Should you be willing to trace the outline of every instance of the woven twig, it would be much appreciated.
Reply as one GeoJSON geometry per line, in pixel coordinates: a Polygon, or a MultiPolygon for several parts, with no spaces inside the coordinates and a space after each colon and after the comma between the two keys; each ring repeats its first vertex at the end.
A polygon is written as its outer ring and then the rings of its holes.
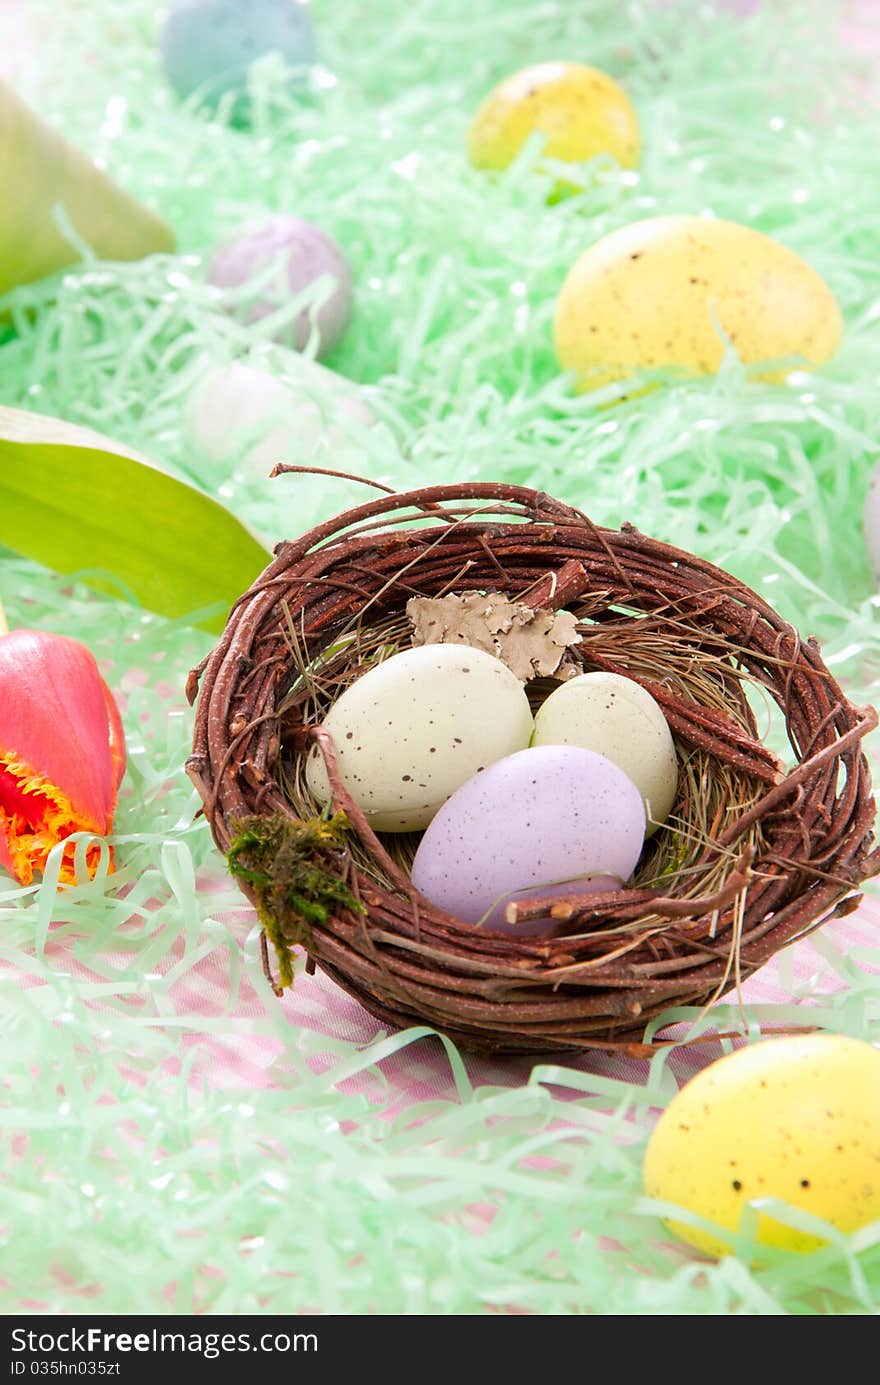
{"type": "MultiPolygon", "coordinates": [[[[305,822],[320,811],[305,786],[304,757],[315,739],[324,753],[336,809],[346,812],[352,828],[339,867],[363,914],[343,907],[309,929],[309,959],[393,1027],[427,1021],[472,1050],[538,1053],[587,1048],[653,1049],[641,1041],[646,1025],[671,1005],[706,1005],[831,916],[856,907],[859,883],[880,867],[873,845],[874,801],[861,739],[877,722],[876,712],[851,705],[826,667],[814,640],[805,641],[758,595],[708,562],[642,535],[631,526],[609,531],[548,495],[509,485],[478,483],[415,490],[365,504],[276,549],[275,560],[234,606],[220,643],[189,679],[189,699],[198,701],[193,751],[187,765],[219,848],[227,852],[239,821],[274,814],[305,822]],[[343,786],[322,720],[334,698],[374,661],[410,642],[404,610],[409,597],[481,588],[575,612],[582,638],[574,653],[585,667],[617,671],[638,680],[660,702],[675,736],[681,767],[678,799],[667,825],[650,840],[631,886],[618,892],[517,905],[510,912],[524,920],[552,910],[563,932],[551,938],[514,938],[467,925],[430,905],[409,883],[415,834],[376,836],[343,786]],[[784,717],[793,757],[786,767],[761,743],[746,689],[763,686],[784,717]]],[[[543,680],[528,690],[535,706],[554,684],[543,680]]]]}

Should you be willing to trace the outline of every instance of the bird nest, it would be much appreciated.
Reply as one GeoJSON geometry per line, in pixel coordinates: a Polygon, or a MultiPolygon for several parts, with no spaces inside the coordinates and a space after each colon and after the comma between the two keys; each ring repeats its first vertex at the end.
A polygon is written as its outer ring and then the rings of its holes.
{"type": "MultiPolygon", "coordinates": [[[[625,526],[619,531],[598,527],[580,512],[542,493],[509,484],[473,483],[388,493],[277,547],[275,559],[234,606],[219,644],[191,675],[187,694],[198,701],[193,750],[187,766],[216,840],[263,924],[263,962],[277,989],[290,981],[293,947],[391,1027],[426,1022],[472,1051],[538,1054],[596,1048],[650,1053],[644,1034],[670,1006],[708,1006],[792,942],[858,905],[860,882],[880,868],[873,846],[874,801],[861,739],[877,722],[876,712],[851,705],[826,667],[814,639],[805,640],[755,593],[716,566],[625,526]],[[675,739],[680,769],[677,798],[667,823],[647,841],[632,881],[618,891],[508,905],[508,917],[527,920],[551,912],[559,929],[552,937],[510,936],[465,923],[431,905],[411,884],[410,867],[419,835],[375,833],[342,782],[324,717],[336,697],[376,662],[411,644],[410,598],[472,591],[501,593],[536,610],[568,610],[576,618],[579,641],[567,654],[582,671],[607,670],[636,680],[660,703],[675,739]],[[317,742],[334,795],[330,811],[308,792],[304,762],[317,742]],[[758,731],[763,697],[791,749],[783,764],[758,731]]],[[[526,686],[534,710],[558,683],[539,677],[526,686]]]]}

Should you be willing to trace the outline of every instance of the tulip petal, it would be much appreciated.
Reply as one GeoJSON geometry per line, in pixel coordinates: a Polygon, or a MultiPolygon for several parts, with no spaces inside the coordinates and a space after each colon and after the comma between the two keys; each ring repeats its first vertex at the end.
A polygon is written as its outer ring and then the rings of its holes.
{"type": "MultiPolygon", "coordinates": [[[[7,843],[7,831],[0,829],[0,866],[17,879],[19,878],[18,871],[10,849],[7,843]]],[[[31,883],[29,881],[21,883],[31,883]]]]}
{"type": "MultiPolygon", "coordinates": [[[[43,871],[49,851],[73,832],[87,830],[103,836],[111,829],[117,791],[125,766],[124,739],[118,709],[90,651],[66,637],[18,629],[0,639],[0,862],[23,883],[30,884],[35,870],[43,871]]],[[[63,883],[74,883],[73,850],[65,853],[60,877],[63,883]]],[[[95,846],[87,851],[88,872],[93,875],[101,850],[95,846]]]]}

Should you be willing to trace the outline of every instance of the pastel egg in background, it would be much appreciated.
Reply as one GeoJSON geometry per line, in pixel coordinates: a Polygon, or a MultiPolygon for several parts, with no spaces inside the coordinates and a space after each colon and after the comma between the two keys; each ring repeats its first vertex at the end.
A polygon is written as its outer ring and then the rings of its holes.
{"type": "Polygon", "coordinates": [[[294,318],[278,328],[275,339],[300,351],[308,345],[314,330],[317,340],[317,355],[326,355],[338,343],[348,322],[352,304],[352,274],[342,249],[326,231],[301,217],[281,212],[224,244],[212,255],[207,272],[208,282],[221,289],[232,290],[226,303],[231,313],[248,324],[258,322],[287,305],[294,298],[313,288],[309,301],[294,318]],[[253,293],[240,292],[252,284],[253,293]]]}
{"type": "Polygon", "coordinates": [[[515,936],[553,933],[560,925],[551,917],[509,925],[503,915],[509,900],[616,890],[632,875],[642,848],[646,821],[640,793],[624,773],[604,757],[576,746],[543,746],[508,755],[462,785],[436,814],[419,844],[412,868],[412,882],[433,904],[463,921],[515,936]]]}
{"type": "Polygon", "coordinates": [[[235,468],[243,475],[266,478],[277,461],[306,465],[314,462],[332,466],[342,452],[356,448],[359,433],[375,424],[375,419],[357,385],[305,356],[276,347],[268,358],[258,354],[235,362],[204,366],[186,405],[186,432],[193,448],[225,474],[235,468]]]}
{"type": "Polygon", "coordinates": [[[873,473],[864,508],[864,534],[869,562],[876,582],[880,585],[880,466],[873,473]]]}
{"type": "Polygon", "coordinates": [[[577,745],[603,755],[623,770],[636,785],[646,805],[647,835],[651,835],[667,818],[675,798],[678,780],[678,762],[670,730],[659,704],[645,689],[631,679],[613,673],[595,671],[580,675],[562,684],[549,696],[536,713],[532,745],[577,745]]]}
{"type": "Polygon", "coordinates": [[[308,68],[316,61],[317,49],[314,31],[307,8],[297,0],[173,0],[161,31],[161,50],[168,83],[183,100],[198,92],[204,104],[215,112],[223,97],[231,93],[237,98],[233,106],[233,117],[243,122],[247,117],[247,79],[249,66],[267,53],[278,52],[292,69],[308,68]]]}
{"type": "Polygon", "coordinates": [[[596,68],[573,62],[549,61],[526,68],[506,78],[488,95],[474,117],[468,136],[468,152],[471,163],[478,169],[503,170],[516,158],[531,135],[537,132],[547,137],[542,155],[565,162],[583,162],[602,154],[611,154],[625,169],[637,166],[641,140],[638,119],[627,93],[614,79],[596,68]]]}
{"type": "Polygon", "coordinates": [[[841,341],[843,328],[840,310],[830,289],[818,273],[791,249],[751,228],[719,219],[673,215],[635,222],[600,239],[579,257],[564,281],[557,301],[554,329],[557,356],[562,369],[575,371],[577,390],[595,389],[645,368],[679,367],[696,374],[715,373],[723,360],[727,338],[745,364],[792,359],[789,366],[770,365],[763,378],[781,380],[800,360],[816,366],[832,358],[841,341]]]}
{"type": "MultiPolygon", "coordinates": [[[[649,1140],[644,1159],[644,1181],[648,1196],[676,1204],[734,1232],[750,1199],[774,1197],[826,1221],[847,1234],[880,1218],[880,1050],[863,1041],[829,1033],[767,1040],[736,1051],[709,1065],[682,1088],[665,1110],[649,1140]]],[[[822,1238],[789,1226],[768,1214],[759,1216],[757,1239],[763,1245],[808,1252],[822,1244],[822,1238]]],[[[723,1256],[730,1247],[718,1236],[672,1220],[667,1224],[679,1237],[711,1255],[723,1256]]]]}
{"type": "MultiPolygon", "coordinates": [[[[435,643],[404,650],[371,667],[336,699],[322,723],[331,735],[344,783],[375,829],[400,832],[424,829],[453,792],[473,775],[529,743],[534,724],[524,687],[504,663],[481,650],[435,643]]],[[[330,787],[322,752],[315,746],[306,762],[307,784],[321,803],[330,801],[330,787]]]]}

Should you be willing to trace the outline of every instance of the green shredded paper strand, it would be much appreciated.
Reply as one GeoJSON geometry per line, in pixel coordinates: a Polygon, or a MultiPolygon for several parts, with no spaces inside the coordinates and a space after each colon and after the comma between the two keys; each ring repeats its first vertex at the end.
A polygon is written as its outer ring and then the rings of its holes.
{"type": "MultiPolygon", "coordinates": [[[[149,0],[62,6],[37,0],[38,54],[19,84],[23,95],[176,229],[179,252],[126,266],[91,263],[9,294],[0,327],[0,402],[92,426],[201,483],[272,543],[367,497],[363,487],[319,477],[264,480],[216,468],[187,441],[185,406],[206,361],[229,362],[264,340],[266,328],[233,323],[203,280],[206,256],[241,225],[290,209],[329,229],[350,256],[356,283],[354,319],[328,365],[362,386],[378,423],[319,461],[400,487],[479,476],[541,487],[615,526],[625,520],[713,560],[756,588],[805,633],[820,636],[826,659],[856,702],[876,697],[880,637],[860,525],[880,414],[880,268],[876,216],[877,113],[866,97],[867,66],[837,35],[837,3],[768,3],[746,21],[706,5],[553,0],[314,0],[323,67],[308,93],[292,96],[274,57],[255,67],[253,130],[230,130],[179,106],[159,71],[157,6],[149,0]],[[828,280],[846,315],[846,340],[832,363],[783,387],[752,382],[732,353],[715,378],[675,382],[622,404],[573,394],[552,353],[555,296],[573,259],[600,235],[641,216],[705,210],[758,227],[796,249],[828,280]],[[646,147],[638,176],[600,159],[584,170],[581,193],[548,206],[555,175],[523,160],[496,178],[469,169],[463,151],[468,119],[493,82],[526,63],[559,56],[592,62],[624,82],[639,112],[646,147]]],[[[39,889],[0,880],[4,1124],[0,1270],[4,1311],[213,1313],[868,1314],[880,1309],[880,1225],[801,1257],[779,1253],[752,1269],[747,1230],[735,1254],[712,1264],[669,1242],[659,1207],[641,1194],[641,1155],[656,1113],[677,1090],[665,1053],[643,1068],[646,1086],[564,1066],[537,1066],[518,1086],[472,1086],[469,1060],[423,1029],[387,1037],[366,1048],[289,1025],[261,972],[257,931],[219,861],[184,769],[192,722],[180,690],[212,640],[187,622],[148,615],[7,554],[0,575],[9,622],[76,635],[94,650],[124,705],[130,760],[115,826],[116,873],[59,894],[51,865],[39,889]],[[191,1079],[205,1044],[255,1035],[279,1045],[268,1086],[237,1088],[191,1079]],[[424,1046],[444,1044],[452,1096],[400,1107],[393,1078],[424,1046]],[[181,1012],[170,989],[207,962],[229,972],[229,1000],[219,1016],[181,1012]],[[243,975],[259,994],[259,1013],[236,1010],[243,975]]],[[[832,995],[793,985],[790,1005],[748,1007],[747,1031],[804,1020],[835,1031],[875,1038],[880,1010],[880,946],[846,958],[818,934],[815,965],[843,983],[832,995]]],[[[719,1018],[737,1028],[742,1016],[732,1005],[719,1018]]]]}

